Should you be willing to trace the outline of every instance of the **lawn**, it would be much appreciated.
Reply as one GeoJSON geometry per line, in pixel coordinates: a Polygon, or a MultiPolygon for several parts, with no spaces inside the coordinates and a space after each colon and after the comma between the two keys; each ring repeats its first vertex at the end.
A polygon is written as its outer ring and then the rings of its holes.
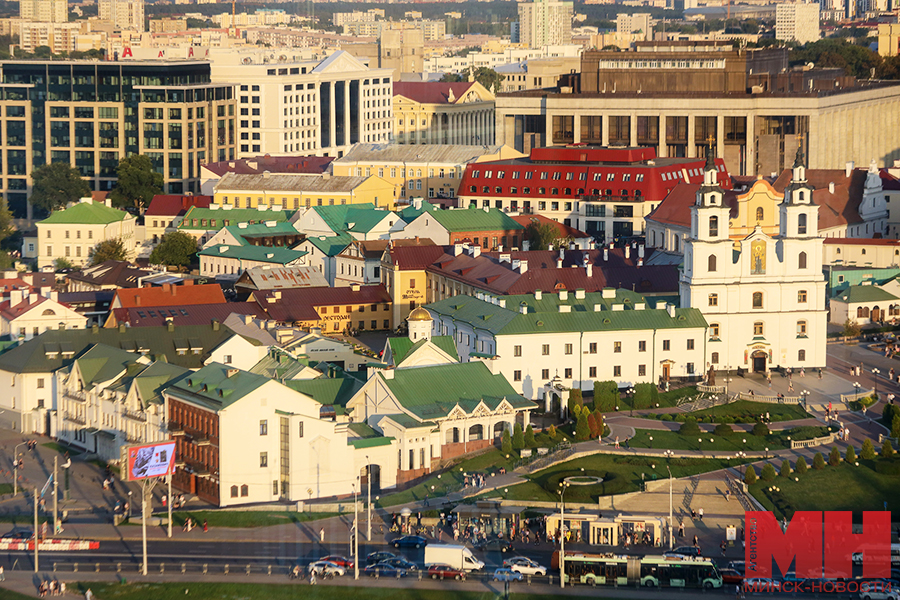
{"type": "Polygon", "coordinates": [[[828,427],[800,427],[770,433],[768,436],[755,436],[748,432],[735,432],[730,435],[718,436],[710,432],[705,432],[699,435],[686,436],[677,432],[641,429],[637,430],[635,436],[628,441],[630,447],[641,448],[655,448],[679,450],[732,451],[752,451],[777,450],[790,448],[789,438],[796,440],[805,440],[828,435],[828,427]]]}
{"type": "MultiPolygon", "coordinates": [[[[558,501],[557,491],[562,480],[570,476],[594,476],[603,478],[603,483],[584,486],[569,486],[565,496],[567,501],[595,504],[600,496],[639,491],[643,473],[645,480],[661,479],[668,476],[666,469],[667,462],[660,458],[598,454],[592,456],[569,461],[529,475],[531,481],[508,488],[508,493],[501,493],[505,497],[516,500],[558,501]]],[[[740,464],[738,461],[714,460],[695,458],[678,458],[667,461],[673,476],[677,478],[713,471],[740,464]]]]}
{"type": "Polygon", "coordinates": [[[11,494],[13,493],[14,489],[14,488],[13,484],[1,483],[0,484],[0,495],[11,494]]]}
{"type": "MultiPolygon", "coordinates": [[[[684,398],[697,396],[699,393],[696,387],[685,387],[681,388],[673,389],[668,392],[659,392],[657,401],[660,406],[635,406],[633,410],[640,410],[644,411],[659,408],[675,407],[684,398]]],[[[633,398],[627,395],[622,395],[619,407],[619,412],[631,409],[631,403],[633,398]]]]}
{"type": "MultiPolygon", "coordinates": [[[[900,512],[900,476],[882,474],[875,471],[876,461],[861,460],[858,467],[843,462],[836,467],[828,466],[819,471],[811,469],[794,481],[794,474],[790,478],[778,477],[770,482],[760,481],[750,486],[750,493],[768,510],[773,511],[778,518],[786,517],[790,519],[796,510],[823,511],[854,511],[854,521],[861,522],[861,511],[882,511],[886,502],[887,508],[893,512],[900,512]],[[778,487],[781,491],[769,491],[768,487],[778,487]]],[[[776,468],[781,467],[778,461],[776,468]]]]}
{"type": "MultiPolygon", "coordinates": [[[[285,524],[307,522],[337,516],[337,513],[317,513],[237,511],[179,511],[173,512],[173,525],[181,527],[189,516],[195,524],[202,526],[203,522],[207,521],[209,527],[236,528],[251,528],[285,524]]],[[[166,517],[168,512],[159,512],[155,516],[166,517]]],[[[133,518],[132,521],[135,525],[140,523],[139,518],[133,518]]]]}
{"type": "Polygon", "coordinates": [[[717,423],[721,417],[727,416],[740,423],[754,423],[760,415],[768,413],[771,421],[782,421],[804,419],[810,416],[802,407],[796,404],[773,404],[740,400],[736,402],[690,413],[693,417],[701,417],[714,416],[717,423]]]}
{"type": "Polygon", "coordinates": [[[64,454],[68,452],[70,456],[76,456],[82,453],[82,451],[59,443],[53,442],[49,442],[40,444],[44,447],[54,450],[60,454],[64,454]]]}
{"type": "MultiPolygon", "coordinates": [[[[195,582],[154,584],[148,583],[124,584],[84,582],[71,585],[73,590],[82,594],[90,587],[95,597],[102,600],[171,600],[189,598],[193,600],[295,600],[299,598],[306,600],[346,600],[350,598],[364,598],[368,600],[492,600],[501,596],[482,591],[470,592],[416,588],[406,585],[401,588],[391,588],[364,586],[295,585],[195,582]]],[[[524,584],[514,584],[516,600],[548,600],[559,596],[519,593],[524,584]]],[[[26,596],[9,596],[9,600],[21,600],[26,596]]],[[[592,593],[592,598],[602,600],[602,596],[592,593]]],[[[502,590],[502,584],[493,586],[502,590]]]]}
{"type": "Polygon", "coordinates": [[[9,590],[3,589],[3,595],[2,593],[3,600],[34,600],[34,596],[28,596],[9,590]]]}

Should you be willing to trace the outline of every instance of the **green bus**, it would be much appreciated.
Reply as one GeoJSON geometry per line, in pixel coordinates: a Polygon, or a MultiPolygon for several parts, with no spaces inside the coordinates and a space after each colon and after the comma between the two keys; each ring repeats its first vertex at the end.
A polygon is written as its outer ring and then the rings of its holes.
{"type": "MultiPolygon", "coordinates": [[[[577,552],[565,552],[565,581],[570,584],[577,583],[592,585],[607,585],[659,587],[698,588],[713,589],[722,587],[723,581],[714,562],[707,558],[667,557],[659,555],[639,556],[607,554],[592,554],[577,552]]],[[[551,566],[552,570],[559,570],[559,550],[552,555],[551,566]]]]}

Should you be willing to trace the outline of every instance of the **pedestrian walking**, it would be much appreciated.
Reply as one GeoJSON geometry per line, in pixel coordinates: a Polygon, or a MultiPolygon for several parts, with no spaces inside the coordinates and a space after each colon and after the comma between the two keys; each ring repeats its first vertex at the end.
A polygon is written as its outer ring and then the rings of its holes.
{"type": "Polygon", "coordinates": [[[4,569],[2,565],[0,565],[0,582],[5,581],[5,574],[4,569]]]}
{"type": "Polygon", "coordinates": [[[705,510],[701,507],[698,511],[699,518],[701,522],[703,521],[704,511],[705,510]]]}
{"type": "Polygon", "coordinates": [[[721,552],[721,556],[725,556],[726,553],[727,543],[724,539],[720,544],[721,552]]]}
{"type": "Polygon", "coordinates": [[[695,547],[699,547],[699,540],[697,535],[694,535],[692,545],[695,547]]]}
{"type": "Polygon", "coordinates": [[[801,378],[805,378],[805,369],[803,368],[801,368],[800,372],[800,376],[801,378]]]}
{"type": "Polygon", "coordinates": [[[323,543],[324,545],[325,537],[325,533],[324,528],[321,528],[320,531],[320,543],[323,543]]]}
{"type": "Polygon", "coordinates": [[[615,448],[618,449],[619,447],[619,438],[620,437],[616,436],[615,441],[615,448]]]}
{"type": "Polygon", "coordinates": [[[314,569],[310,569],[310,585],[316,585],[316,574],[314,569]]]}
{"type": "Polygon", "coordinates": [[[685,527],[683,520],[679,523],[678,531],[678,535],[679,539],[684,537],[685,527]]]}
{"type": "Polygon", "coordinates": [[[208,532],[208,524],[207,520],[204,520],[203,525],[203,531],[204,533],[208,532]]]}

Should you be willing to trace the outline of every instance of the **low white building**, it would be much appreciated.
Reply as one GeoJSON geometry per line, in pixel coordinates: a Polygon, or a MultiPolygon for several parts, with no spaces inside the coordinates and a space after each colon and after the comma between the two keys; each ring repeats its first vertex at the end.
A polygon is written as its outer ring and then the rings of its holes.
{"type": "Polygon", "coordinates": [[[11,290],[9,299],[0,303],[0,335],[29,340],[45,331],[53,329],[83,329],[87,323],[86,317],[57,300],[58,293],[48,289],[45,296],[23,290],[11,290]]]}
{"type": "Polygon", "coordinates": [[[38,240],[38,267],[54,266],[56,259],[62,258],[76,266],[88,265],[91,252],[96,245],[102,241],[119,238],[123,241],[127,253],[126,260],[133,259],[140,241],[136,237],[136,218],[131,214],[86,198],[68,208],[54,212],[45,219],[37,223],[38,240]]]}

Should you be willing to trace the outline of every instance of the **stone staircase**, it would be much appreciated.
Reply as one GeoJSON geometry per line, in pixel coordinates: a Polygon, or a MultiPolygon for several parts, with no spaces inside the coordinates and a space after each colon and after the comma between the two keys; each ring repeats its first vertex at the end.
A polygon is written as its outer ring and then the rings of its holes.
{"type": "Polygon", "coordinates": [[[686,398],[684,402],[680,402],[677,406],[682,412],[692,412],[730,403],[737,399],[737,394],[730,396],[723,394],[708,394],[702,393],[695,397],[686,398]]]}

